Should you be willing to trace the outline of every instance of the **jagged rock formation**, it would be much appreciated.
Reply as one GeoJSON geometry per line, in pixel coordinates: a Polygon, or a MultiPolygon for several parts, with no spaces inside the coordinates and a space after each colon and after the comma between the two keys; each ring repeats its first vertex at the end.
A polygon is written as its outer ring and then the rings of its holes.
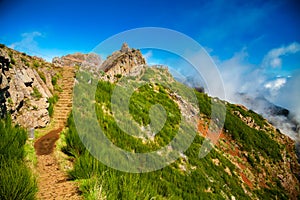
{"type": "Polygon", "coordinates": [[[53,87],[51,81],[51,77],[52,73],[50,64],[39,58],[28,56],[26,54],[15,51],[4,46],[0,50],[0,113],[3,117],[8,112],[10,113],[12,118],[16,123],[28,128],[33,128],[44,127],[51,121],[47,109],[49,105],[47,99],[52,96],[53,87]]]}
{"type": "Polygon", "coordinates": [[[99,72],[100,64],[101,66],[102,61],[100,56],[94,53],[85,54],[79,53],[73,53],[75,54],[71,54],[64,56],[60,57],[62,58],[56,57],[54,57],[52,61],[52,63],[56,66],[60,67],[67,66],[71,66],[73,67],[78,66],[84,69],[92,72],[95,73],[99,72]]]}
{"type": "Polygon", "coordinates": [[[115,81],[122,76],[125,76],[131,74],[138,74],[140,71],[142,66],[146,65],[146,62],[139,50],[133,48],[129,48],[129,47],[125,42],[119,51],[115,51],[112,55],[108,56],[106,60],[103,63],[99,55],[92,53],[87,54],[77,53],[67,55],[60,58],[58,57],[53,58],[52,63],[56,66],[60,67],[67,66],[78,66],[81,70],[85,70],[91,72],[100,78],[106,80],[111,81],[115,81]]]}
{"type": "Polygon", "coordinates": [[[146,64],[146,62],[141,53],[140,50],[134,49],[130,49],[126,43],[124,43],[119,51],[116,51],[104,61],[100,68],[100,69],[104,71],[105,73],[104,79],[108,80],[113,81],[121,77],[121,76],[125,76],[131,73],[135,73],[135,71],[138,72],[141,67],[142,66],[146,64]]]}

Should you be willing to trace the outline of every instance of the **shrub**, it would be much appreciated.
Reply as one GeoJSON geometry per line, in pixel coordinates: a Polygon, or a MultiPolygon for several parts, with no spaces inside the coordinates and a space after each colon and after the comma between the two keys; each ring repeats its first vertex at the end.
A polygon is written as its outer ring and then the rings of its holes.
{"type": "Polygon", "coordinates": [[[118,79],[120,79],[122,76],[122,74],[117,74],[114,76],[118,79]]]}
{"type": "Polygon", "coordinates": [[[33,64],[34,67],[38,68],[40,65],[41,64],[37,61],[34,61],[33,64]]]}
{"type": "Polygon", "coordinates": [[[25,164],[21,162],[14,159],[15,160],[1,160],[0,171],[0,199],[26,199],[30,200],[31,199],[35,199],[35,195],[37,191],[37,185],[36,181],[32,175],[30,170],[27,168],[25,164]]]}
{"type": "Polygon", "coordinates": [[[54,106],[57,102],[59,98],[57,94],[53,95],[52,97],[48,98],[49,107],[48,108],[49,116],[52,117],[54,112],[54,106]]]}
{"type": "Polygon", "coordinates": [[[23,57],[21,57],[21,61],[24,63],[26,63],[27,60],[23,57]]]}
{"type": "Polygon", "coordinates": [[[58,80],[57,76],[53,76],[51,80],[52,85],[55,86],[57,83],[57,78],[58,80]]]}
{"type": "Polygon", "coordinates": [[[39,71],[37,71],[40,77],[43,81],[45,84],[46,82],[46,78],[43,72],[39,71]]]}
{"type": "Polygon", "coordinates": [[[71,155],[75,157],[80,155],[85,152],[85,147],[82,143],[80,138],[76,130],[76,129],[72,114],[68,117],[67,125],[69,129],[65,132],[66,145],[67,146],[63,147],[63,151],[69,155],[71,155]]]}
{"type": "Polygon", "coordinates": [[[37,88],[38,87],[34,87],[33,89],[33,93],[31,93],[31,97],[32,96],[37,99],[39,99],[43,96],[42,95],[37,88]]]}
{"type": "Polygon", "coordinates": [[[37,191],[37,186],[35,178],[32,175],[29,169],[24,162],[24,146],[27,138],[27,134],[25,130],[17,126],[13,126],[10,117],[0,121],[0,138],[1,136],[0,145],[0,199],[35,199],[35,194],[37,191]]]}
{"type": "Polygon", "coordinates": [[[11,58],[11,64],[15,65],[16,62],[14,58],[11,58]]]}
{"type": "Polygon", "coordinates": [[[51,81],[52,85],[53,85],[55,90],[58,90],[55,88],[58,88],[57,83],[58,79],[62,77],[62,75],[58,73],[56,73],[53,77],[52,75],[51,81]]]}
{"type": "Polygon", "coordinates": [[[5,120],[0,120],[0,133],[1,137],[0,144],[0,159],[8,160],[9,159],[22,159],[24,156],[24,151],[23,147],[25,144],[27,137],[26,131],[25,130],[18,127],[14,127],[10,124],[12,123],[10,118],[9,117],[5,120]]]}

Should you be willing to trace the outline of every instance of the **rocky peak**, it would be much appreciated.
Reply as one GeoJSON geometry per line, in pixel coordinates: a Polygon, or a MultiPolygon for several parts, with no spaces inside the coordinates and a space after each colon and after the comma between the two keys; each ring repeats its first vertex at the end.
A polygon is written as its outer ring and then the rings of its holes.
{"type": "Polygon", "coordinates": [[[127,43],[123,43],[123,44],[120,51],[123,53],[126,53],[130,51],[130,49],[127,43]]]}
{"type": "Polygon", "coordinates": [[[112,55],[108,56],[106,60],[103,63],[100,68],[102,71],[106,73],[104,78],[108,80],[113,81],[119,77],[121,76],[125,76],[136,71],[142,67],[140,66],[146,65],[146,62],[141,53],[140,50],[135,49],[133,48],[129,48],[128,44],[127,43],[123,43],[121,50],[115,51],[112,55]]]}

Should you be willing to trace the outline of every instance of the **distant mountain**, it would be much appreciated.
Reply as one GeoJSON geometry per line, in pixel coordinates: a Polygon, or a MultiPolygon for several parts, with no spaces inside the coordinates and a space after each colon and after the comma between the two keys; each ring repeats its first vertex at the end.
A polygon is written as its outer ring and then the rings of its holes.
{"type": "Polygon", "coordinates": [[[291,112],[287,109],[276,105],[267,100],[266,98],[262,96],[258,96],[254,97],[246,94],[241,93],[236,95],[239,99],[239,101],[243,103],[246,107],[262,115],[270,121],[273,125],[279,129],[285,134],[286,134],[295,140],[298,140],[300,136],[300,122],[297,121],[291,112]]]}

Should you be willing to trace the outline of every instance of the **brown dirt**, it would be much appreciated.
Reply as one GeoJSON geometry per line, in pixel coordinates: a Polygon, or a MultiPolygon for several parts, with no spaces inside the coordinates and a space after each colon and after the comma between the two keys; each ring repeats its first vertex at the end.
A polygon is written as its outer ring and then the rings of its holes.
{"type": "Polygon", "coordinates": [[[198,122],[198,130],[203,137],[210,139],[213,144],[218,144],[219,139],[221,139],[225,138],[224,134],[222,130],[218,133],[219,132],[211,132],[209,129],[208,124],[205,124],[205,122],[200,120],[198,122]]]}
{"type": "Polygon", "coordinates": [[[59,139],[59,134],[62,130],[62,126],[61,128],[51,131],[47,134],[36,141],[34,145],[35,150],[37,155],[48,155],[52,153],[55,146],[55,142],[59,139]]]}
{"type": "Polygon", "coordinates": [[[39,190],[37,195],[38,199],[72,199],[74,200],[81,199],[79,192],[78,187],[75,182],[69,181],[66,173],[62,170],[56,157],[53,152],[55,149],[55,142],[59,139],[59,135],[66,123],[69,114],[72,108],[72,93],[75,73],[73,67],[62,67],[62,79],[58,83],[62,88],[63,92],[60,93],[59,99],[54,108],[54,112],[52,120],[54,124],[53,128],[48,133],[36,141],[34,145],[36,151],[37,157],[37,171],[39,175],[38,180],[38,186],[39,190]]]}
{"type": "Polygon", "coordinates": [[[252,190],[253,186],[252,182],[248,179],[244,173],[240,172],[240,175],[242,179],[245,183],[246,184],[250,187],[248,188],[251,188],[252,190]]]}
{"type": "MultiPolygon", "coordinates": [[[[216,138],[217,134],[211,133],[208,129],[208,123],[205,124],[205,122],[200,120],[199,119],[198,126],[198,130],[203,137],[207,137],[208,138],[222,150],[223,150],[224,153],[228,153],[229,154],[235,159],[230,161],[237,166],[242,170],[248,169],[247,168],[247,167],[239,161],[238,162],[236,158],[239,158],[245,161],[247,161],[248,160],[244,157],[240,155],[242,155],[238,147],[236,145],[233,150],[232,148],[231,150],[231,145],[235,143],[230,136],[222,131],[221,132],[218,138],[217,136],[216,138]],[[225,141],[226,145],[225,146],[221,146],[221,143],[220,145],[219,140],[221,140],[225,141]]],[[[244,183],[249,186],[249,188],[253,189],[253,185],[252,183],[246,176],[241,170],[239,174],[244,183]]]]}

